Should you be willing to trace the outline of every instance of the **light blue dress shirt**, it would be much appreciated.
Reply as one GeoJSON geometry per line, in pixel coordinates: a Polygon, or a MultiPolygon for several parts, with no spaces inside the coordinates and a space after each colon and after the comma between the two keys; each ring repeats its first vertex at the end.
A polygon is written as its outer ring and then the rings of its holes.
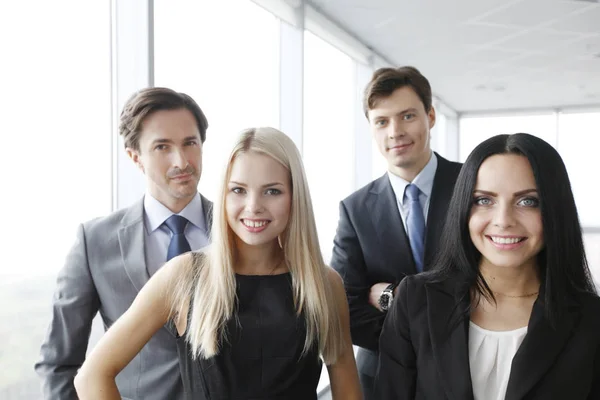
{"type": "MultiPolygon", "coordinates": [[[[144,198],[145,254],[146,265],[149,275],[152,276],[161,266],[165,264],[169,244],[173,233],[162,223],[174,213],[148,193],[144,198]]],[[[178,215],[185,217],[189,222],[186,227],[184,233],[189,243],[192,250],[197,250],[206,246],[209,244],[209,234],[205,219],[200,195],[198,193],[190,202],[178,215]]]]}
{"type": "Polygon", "coordinates": [[[409,182],[398,176],[388,171],[388,176],[396,198],[398,207],[405,230],[406,230],[406,222],[409,210],[409,203],[404,195],[406,186],[412,183],[420,189],[419,202],[423,210],[425,221],[427,221],[428,212],[435,174],[437,170],[438,161],[436,155],[432,151],[430,159],[423,169],[419,173],[412,182],[409,182]]]}

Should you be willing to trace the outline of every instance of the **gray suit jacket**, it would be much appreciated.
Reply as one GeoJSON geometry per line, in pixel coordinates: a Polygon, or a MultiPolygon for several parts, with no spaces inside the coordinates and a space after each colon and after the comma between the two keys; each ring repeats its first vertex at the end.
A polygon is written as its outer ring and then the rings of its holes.
{"type": "MultiPolygon", "coordinates": [[[[36,372],[42,377],[42,386],[45,400],[78,399],[73,384],[74,377],[85,359],[93,319],[99,310],[106,330],[129,308],[141,288],[149,279],[145,261],[143,199],[130,207],[82,224],[77,231],[77,239],[66,259],[66,264],[57,277],[57,287],[53,301],[53,315],[47,335],[41,348],[41,359],[35,365],[36,372]]],[[[180,375],[175,337],[168,329],[162,328],[116,378],[121,396],[126,399],[183,399],[183,388],[180,375]]],[[[208,229],[212,219],[212,203],[201,195],[203,209],[208,229]]]]}

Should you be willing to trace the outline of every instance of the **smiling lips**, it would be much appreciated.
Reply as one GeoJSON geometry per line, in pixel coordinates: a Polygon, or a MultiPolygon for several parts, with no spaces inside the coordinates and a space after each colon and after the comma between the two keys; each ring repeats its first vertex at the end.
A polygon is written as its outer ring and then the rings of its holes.
{"type": "Polygon", "coordinates": [[[179,181],[184,181],[189,180],[192,176],[191,172],[190,174],[184,174],[178,175],[171,177],[172,180],[179,181]]]}
{"type": "Polygon", "coordinates": [[[485,236],[496,248],[503,250],[512,250],[518,248],[526,241],[527,237],[511,236],[485,236]]]}
{"type": "Polygon", "coordinates": [[[261,232],[266,229],[268,225],[271,222],[268,220],[259,220],[241,219],[241,221],[244,226],[249,232],[253,233],[257,233],[261,232]]]}
{"type": "Polygon", "coordinates": [[[389,148],[390,151],[395,151],[399,152],[404,150],[411,146],[413,144],[411,143],[408,143],[404,144],[397,144],[389,148]]]}

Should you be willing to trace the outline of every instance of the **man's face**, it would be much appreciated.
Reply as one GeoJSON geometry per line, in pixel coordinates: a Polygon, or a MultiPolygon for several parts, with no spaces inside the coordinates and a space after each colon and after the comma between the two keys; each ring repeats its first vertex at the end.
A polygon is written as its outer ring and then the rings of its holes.
{"type": "Polygon", "coordinates": [[[127,153],[146,176],[149,192],[152,196],[174,212],[178,212],[186,206],[196,194],[202,168],[202,144],[197,124],[193,115],[188,109],[183,109],[157,111],[147,116],[143,123],[139,140],[139,150],[128,148],[127,153]]]}
{"type": "Polygon", "coordinates": [[[405,86],[395,90],[389,97],[379,99],[374,108],[368,111],[368,117],[373,136],[381,153],[386,159],[388,163],[388,169],[393,173],[407,180],[411,181],[428,162],[431,154],[430,143],[430,129],[435,125],[435,112],[433,108],[427,113],[420,98],[410,86],[405,86]]]}

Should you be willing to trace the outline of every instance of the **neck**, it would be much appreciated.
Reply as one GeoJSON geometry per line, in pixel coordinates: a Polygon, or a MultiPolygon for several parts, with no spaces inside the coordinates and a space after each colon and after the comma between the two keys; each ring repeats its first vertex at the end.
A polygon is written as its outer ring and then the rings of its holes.
{"type": "Polygon", "coordinates": [[[487,284],[494,294],[503,295],[510,297],[519,297],[536,294],[539,290],[540,284],[540,279],[538,269],[536,263],[529,263],[517,268],[498,267],[482,261],[480,267],[480,271],[487,284]]]}
{"type": "Polygon", "coordinates": [[[172,212],[176,214],[180,213],[194,198],[195,194],[189,197],[176,198],[169,196],[161,196],[151,192],[149,194],[162,204],[172,212]]]}
{"type": "Polygon", "coordinates": [[[422,159],[418,160],[411,164],[402,166],[389,165],[389,171],[395,175],[398,176],[408,182],[412,182],[416,177],[425,167],[428,163],[431,158],[433,153],[430,151],[427,157],[423,157],[422,159]]]}
{"type": "Polygon", "coordinates": [[[278,245],[277,240],[261,245],[249,245],[236,238],[237,243],[236,250],[235,271],[240,274],[253,275],[268,275],[274,273],[280,266],[283,261],[284,257],[282,249],[278,245]]]}

